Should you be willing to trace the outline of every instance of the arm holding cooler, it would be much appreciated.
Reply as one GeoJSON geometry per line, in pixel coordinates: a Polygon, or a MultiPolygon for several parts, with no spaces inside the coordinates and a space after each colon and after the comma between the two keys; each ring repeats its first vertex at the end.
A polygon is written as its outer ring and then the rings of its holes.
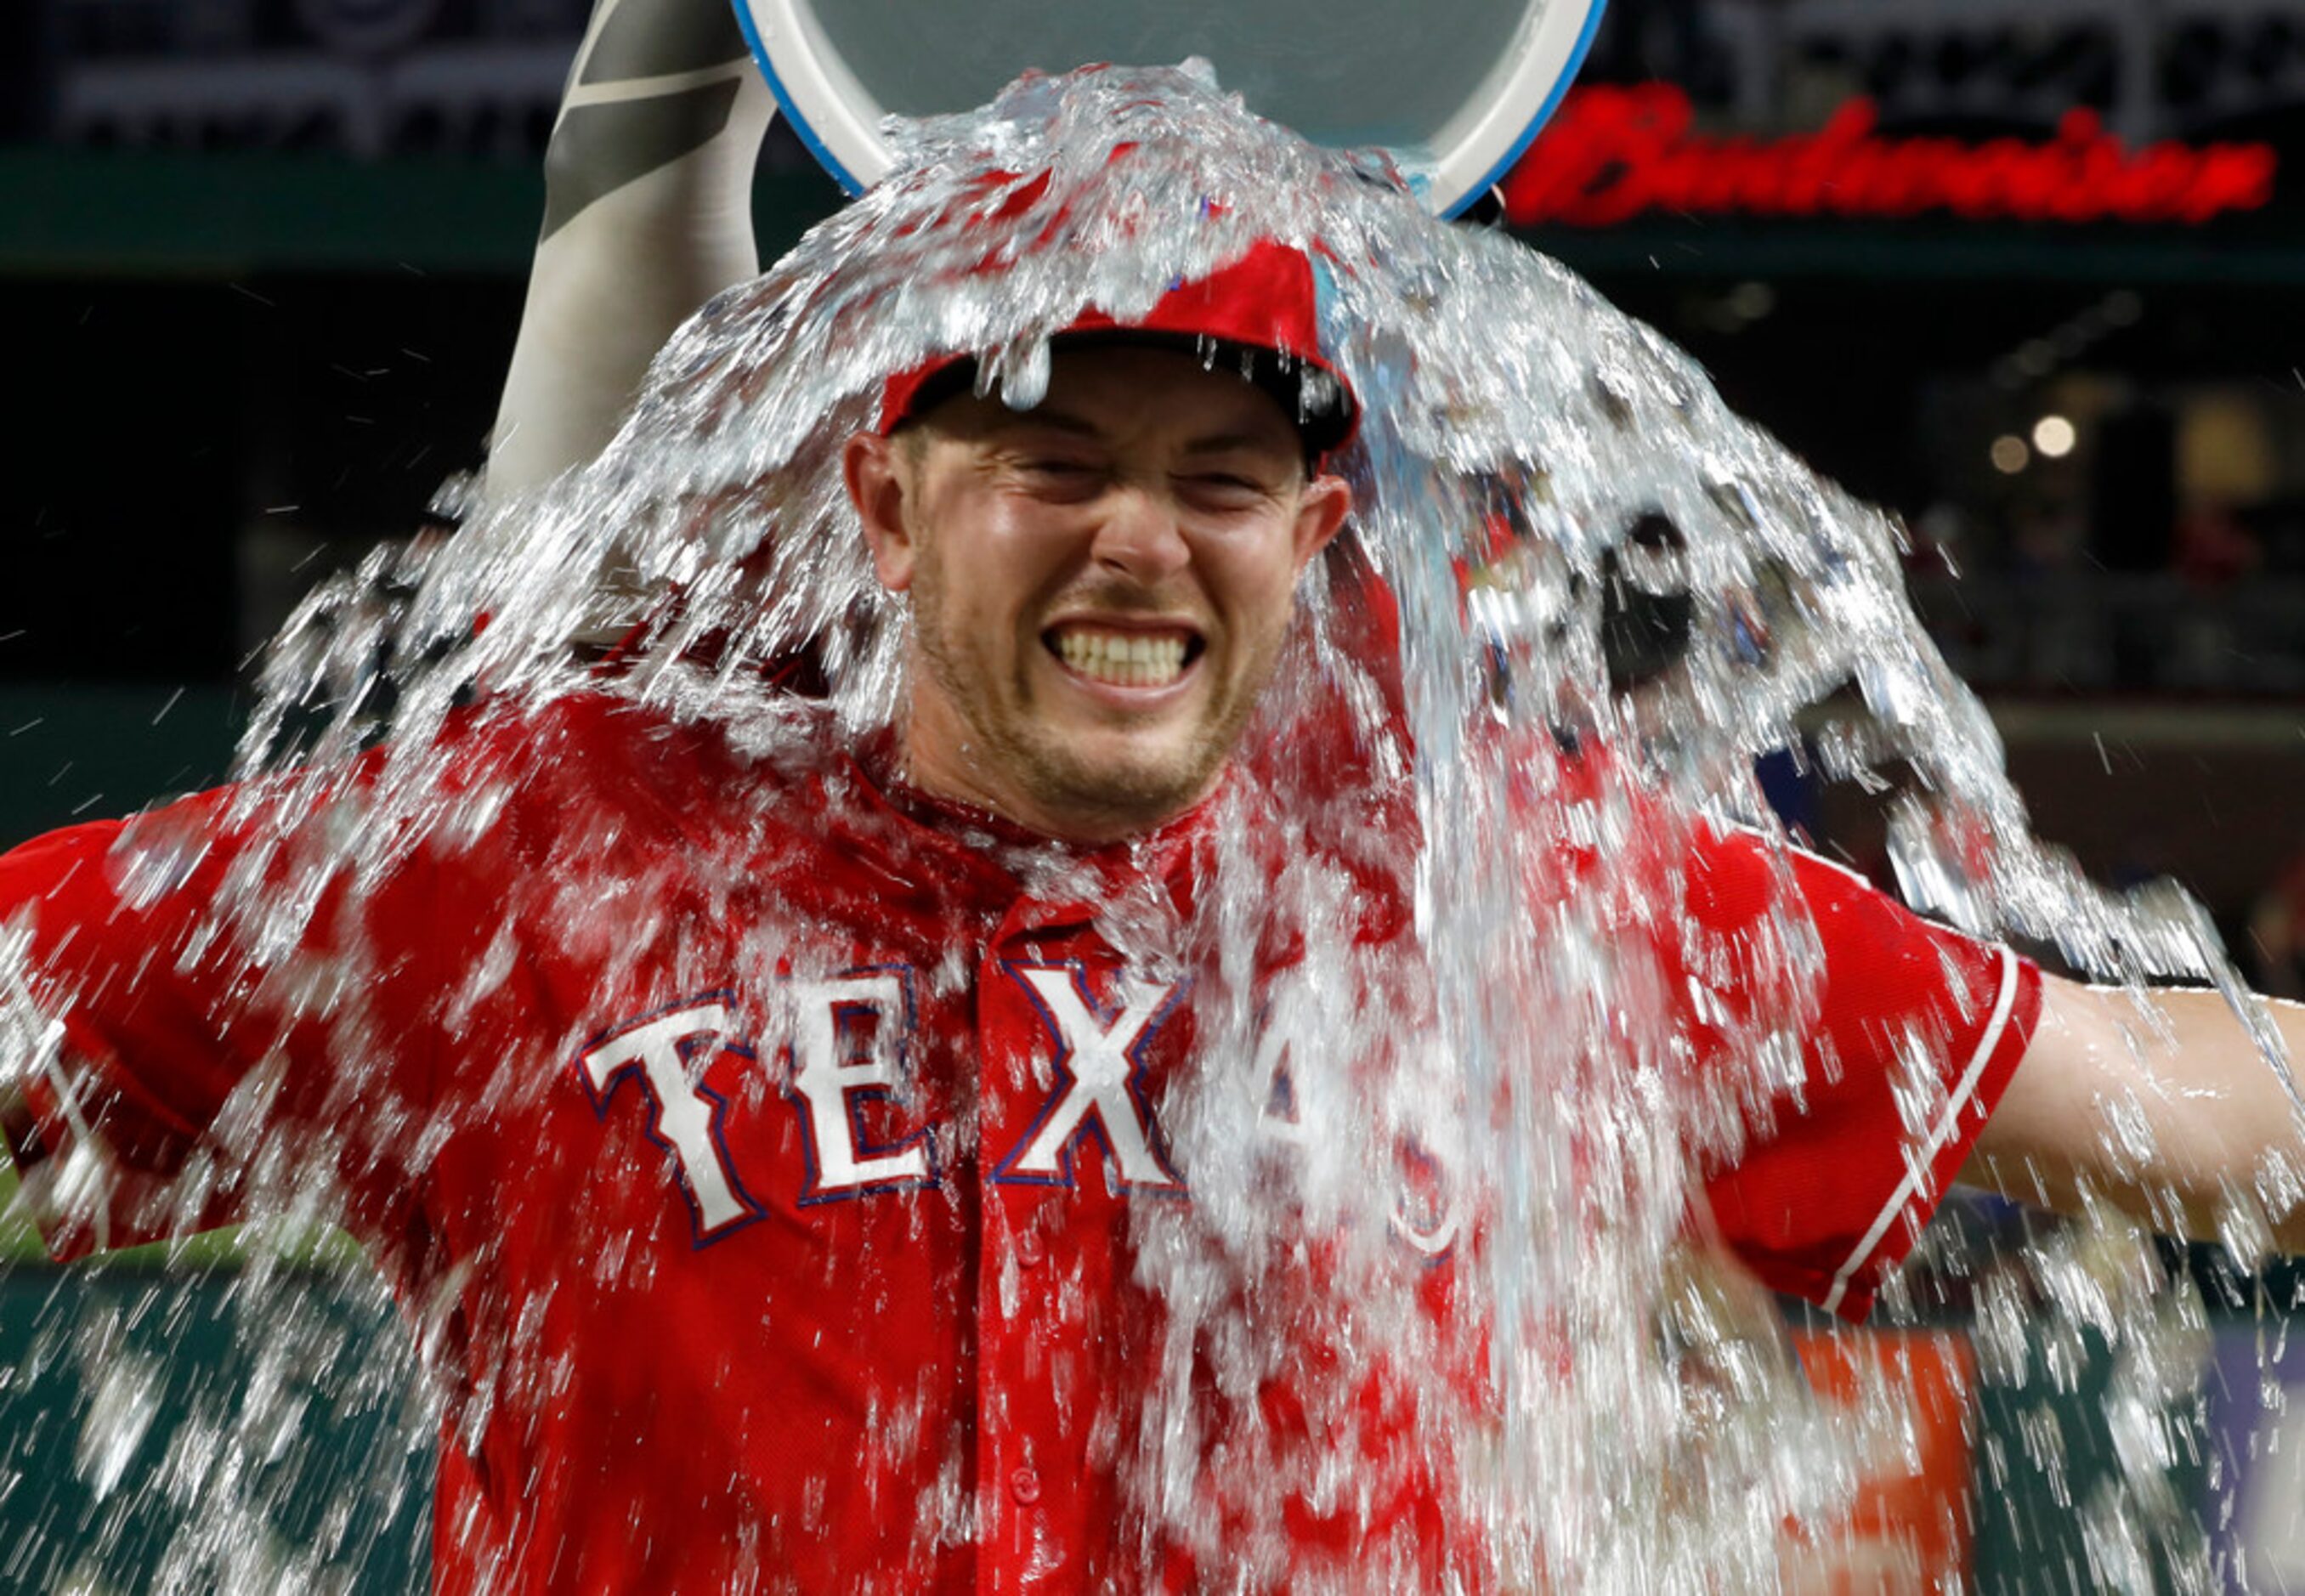
{"type": "Polygon", "coordinates": [[[750,206],[753,167],[775,106],[726,0],[597,0],[547,147],[547,201],[518,335],[501,400],[487,472],[489,496],[501,500],[532,489],[593,458],[610,439],[662,342],[713,294],[760,271],[750,206]]]}

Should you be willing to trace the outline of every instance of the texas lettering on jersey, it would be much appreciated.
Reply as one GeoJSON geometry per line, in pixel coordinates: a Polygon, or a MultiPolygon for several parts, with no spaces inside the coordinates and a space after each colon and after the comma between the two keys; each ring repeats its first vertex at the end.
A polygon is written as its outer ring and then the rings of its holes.
{"type": "MultiPolygon", "coordinates": [[[[662,1150],[689,1208],[697,1246],[728,1237],[768,1212],[733,1155],[722,1125],[729,1101],[706,1082],[709,1066],[722,1057],[769,1070],[799,1124],[805,1164],[797,1206],[932,1185],[940,1179],[940,1126],[920,1123],[892,1140],[874,1138],[866,1122],[868,1109],[904,1111],[914,1031],[913,971],[880,965],[784,985],[789,1031],[782,1047],[765,1050],[747,1033],[737,998],[713,990],[609,1028],[577,1052],[573,1068],[598,1118],[606,1120],[613,1096],[629,1082],[650,1103],[649,1136],[662,1150]]],[[[1005,1147],[984,1149],[991,1181],[1011,1185],[1072,1186],[1077,1159],[1101,1154],[1113,1191],[1128,1195],[1186,1196],[1189,1185],[1170,1158],[1147,1082],[1147,1054],[1190,984],[1120,976],[1107,1004],[1093,998],[1081,965],[1005,963],[1003,972],[1025,989],[1045,1030],[1053,1084],[1025,1130],[1005,1147]]],[[[1269,1027],[1255,1048],[1255,1067],[1266,1092],[1257,1133],[1277,1143],[1303,1142],[1286,1033],[1269,1027]]],[[[1412,1161],[1427,1177],[1404,1194],[1395,1232],[1428,1255],[1447,1251],[1457,1222],[1431,1156],[1419,1150],[1412,1161]]]]}

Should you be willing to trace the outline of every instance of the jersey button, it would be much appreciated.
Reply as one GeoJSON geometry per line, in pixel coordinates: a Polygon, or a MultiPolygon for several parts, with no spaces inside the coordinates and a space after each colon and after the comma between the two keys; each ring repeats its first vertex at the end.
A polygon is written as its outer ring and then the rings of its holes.
{"type": "Polygon", "coordinates": [[[1036,1471],[1029,1466],[1020,1466],[1013,1471],[1009,1481],[1013,1497],[1019,1504],[1030,1506],[1037,1502],[1041,1495],[1041,1483],[1036,1471]]]}
{"type": "Polygon", "coordinates": [[[1025,1268],[1034,1268],[1044,1261],[1046,1254],[1044,1244],[1038,1234],[1030,1229],[1020,1234],[1014,1251],[1018,1262],[1025,1268]]]}

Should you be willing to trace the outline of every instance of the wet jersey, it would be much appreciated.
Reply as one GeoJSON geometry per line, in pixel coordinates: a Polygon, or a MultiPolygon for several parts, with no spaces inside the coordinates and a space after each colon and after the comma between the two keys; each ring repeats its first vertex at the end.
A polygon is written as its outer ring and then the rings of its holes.
{"type": "MultiPolygon", "coordinates": [[[[1170,1302],[1148,1286],[1143,1213],[1184,1214],[1206,1195],[1182,1144],[1177,1102],[1218,1034],[1200,898],[1216,847],[1205,811],[1129,849],[1064,855],[895,791],[806,725],[738,741],[605,696],[581,695],[468,724],[442,778],[455,814],[358,894],[331,885],[284,940],[203,920],[202,904],[295,891],[297,859],[260,855],[214,794],[125,823],[76,827],[0,856],[0,919],[34,941],[38,1031],[52,1041],[10,1139],[35,1191],[99,1142],[115,1181],[108,1203],[54,1208],[49,1241],[63,1255],[230,1219],[258,1187],[320,1178],[427,1332],[447,1390],[434,1532],[441,1592],[1073,1592],[1214,1583],[1209,1551],[1163,1536],[1118,1481],[1174,1463],[1140,1393],[1181,1389],[1205,1421],[1180,1486],[1234,1435],[1272,1448],[1323,1444],[1306,1389],[1328,1355],[1314,1335],[1292,1378],[1239,1389],[1177,1352],[1170,1302]]],[[[1804,1082],[1765,1116],[1709,1189],[1721,1235],[1765,1282],[1855,1316],[1940,1198],[2024,1048],[2038,978],[2013,954],[1930,927],[1828,865],[1797,863],[1826,964],[1804,1082]]],[[[1480,1579],[1477,1556],[1450,1549],[1446,1485],[1404,1464],[1367,1491],[1286,1501],[1239,1533],[1283,1536],[1315,1559],[1403,1547],[1408,1582],[1480,1579]]],[[[1759,843],[1713,833],[1688,872],[1686,912],[1731,930],[1765,904],[1769,862],[1759,843]]],[[[1455,1239],[1434,1215],[1403,1227],[1403,1287],[1446,1313],[1455,1239]]],[[[1404,905],[1374,887],[1345,903],[1340,940],[1378,955],[1413,935],[1404,905]]],[[[370,822],[358,787],[288,829],[317,849],[370,822]]],[[[1408,1439],[1413,1416],[1375,1413],[1362,1434],[1408,1439]]],[[[1263,981],[1303,950],[1259,949],[1263,981]]],[[[1381,1380],[1351,1399],[1382,1410],[1381,1380]]]]}

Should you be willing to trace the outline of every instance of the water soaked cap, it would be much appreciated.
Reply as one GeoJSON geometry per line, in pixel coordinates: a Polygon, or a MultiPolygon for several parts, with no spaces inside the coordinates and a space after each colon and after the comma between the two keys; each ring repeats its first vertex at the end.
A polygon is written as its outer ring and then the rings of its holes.
{"type": "MultiPolygon", "coordinates": [[[[1317,295],[1314,270],[1303,251],[1269,240],[1255,244],[1241,259],[1202,278],[1176,284],[1143,317],[1125,323],[1091,307],[1052,339],[1053,350],[1113,344],[1169,346],[1198,355],[1210,369],[1235,371],[1272,396],[1300,433],[1308,458],[1316,460],[1348,441],[1357,427],[1358,405],[1348,384],[1318,353],[1317,295]]],[[[946,356],[889,379],[884,388],[878,430],[885,436],[902,423],[973,386],[977,365],[974,355],[946,356]]]]}

